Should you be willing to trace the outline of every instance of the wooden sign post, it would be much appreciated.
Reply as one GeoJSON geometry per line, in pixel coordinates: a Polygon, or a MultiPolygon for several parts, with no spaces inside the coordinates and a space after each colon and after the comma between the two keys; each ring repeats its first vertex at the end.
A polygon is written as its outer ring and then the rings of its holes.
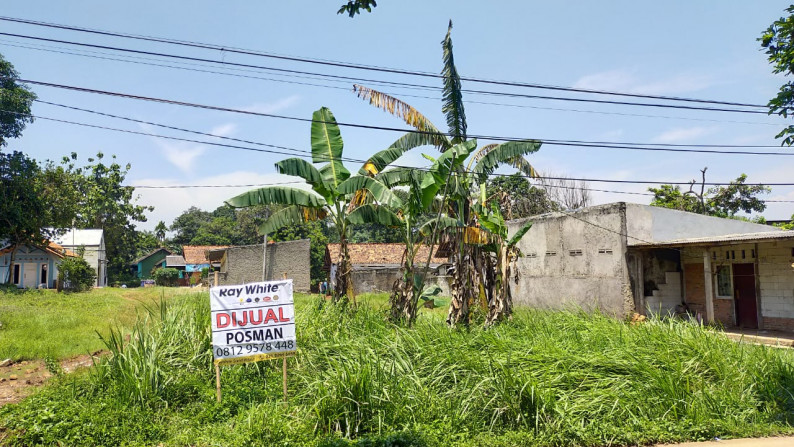
{"type": "Polygon", "coordinates": [[[211,312],[212,346],[216,376],[216,399],[221,402],[221,366],[282,358],[283,399],[287,402],[287,357],[295,355],[297,347],[295,332],[292,280],[285,280],[214,287],[210,289],[211,312]]]}

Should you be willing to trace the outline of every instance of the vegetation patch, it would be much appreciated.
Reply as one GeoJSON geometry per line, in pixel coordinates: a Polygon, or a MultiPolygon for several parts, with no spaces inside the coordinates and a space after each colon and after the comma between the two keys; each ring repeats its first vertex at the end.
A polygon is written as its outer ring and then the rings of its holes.
{"type": "Polygon", "coordinates": [[[652,321],[634,326],[599,314],[518,310],[511,321],[491,328],[448,329],[442,312],[421,312],[413,329],[400,328],[388,322],[384,296],[371,298],[354,310],[307,296],[295,297],[299,353],[289,361],[289,405],[282,404],[280,361],[223,367],[223,402],[216,403],[210,343],[209,300],[205,293],[168,300],[142,317],[131,330],[114,330],[103,340],[111,354],[87,373],[67,374],[24,402],[0,408],[0,423],[9,444],[130,445],[316,445],[321,446],[434,445],[625,445],[790,433],[794,404],[794,359],[791,351],[734,343],[719,334],[682,321],[652,321]]]}

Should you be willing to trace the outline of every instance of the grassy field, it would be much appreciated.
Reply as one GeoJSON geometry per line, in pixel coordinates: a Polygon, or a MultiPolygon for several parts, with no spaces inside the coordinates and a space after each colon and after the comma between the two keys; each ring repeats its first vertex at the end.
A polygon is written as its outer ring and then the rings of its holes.
{"type": "Polygon", "coordinates": [[[107,335],[111,326],[130,327],[136,322],[138,313],[144,312],[144,306],[155,304],[166,292],[168,297],[180,292],[180,289],[147,288],[143,289],[125,289],[103,288],[84,293],[68,294],[48,290],[19,293],[0,293],[0,360],[10,358],[14,360],[53,358],[62,359],[95,351],[104,347],[96,332],[107,335]]]}
{"type": "Polygon", "coordinates": [[[299,356],[290,359],[289,405],[282,404],[280,360],[223,368],[223,403],[216,403],[209,334],[209,306],[206,294],[188,295],[152,310],[157,313],[126,332],[111,334],[111,340],[130,335],[127,345],[111,344],[112,355],[87,373],[67,375],[25,401],[0,408],[0,440],[11,445],[178,445],[459,446],[605,446],[791,433],[794,414],[794,355],[788,350],[734,343],[715,333],[684,322],[652,321],[634,326],[599,315],[523,310],[512,321],[492,329],[449,330],[443,323],[444,309],[423,310],[414,330],[395,327],[385,320],[385,295],[363,296],[358,310],[340,309],[311,296],[296,297],[299,356]]]}

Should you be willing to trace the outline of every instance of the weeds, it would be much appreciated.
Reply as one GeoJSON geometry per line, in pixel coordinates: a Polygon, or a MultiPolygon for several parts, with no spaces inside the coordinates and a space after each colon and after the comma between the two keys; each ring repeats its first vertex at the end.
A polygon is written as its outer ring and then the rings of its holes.
{"type": "Polygon", "coordinates": [[[443,323],[443,313],[422,313],[414,329],[397,328],[388,322],[383,311],[367,304],[349,310],[304,297],[297,300],[298,355],[289,361],[290,407],[280,403],[280,364],[268,362],[222,368],[224,402],[215,403],[207,297],[196,294],[150,307],[131,331],[113,330],[103,340],[111,354],[87,375],[70,377],[16,406],[0,408],[0,421],[14,443],[217,445],[247,445],[251,444],[349,446],[404,445],[629,445],[792,432],[790,422],[794,411],[794,359],[790,351],[737,344],[698,326],[676,321],[650,321],[634,326],[597,314],[519,310],[511,322],[488,329],[450,330],[443,323]]]}

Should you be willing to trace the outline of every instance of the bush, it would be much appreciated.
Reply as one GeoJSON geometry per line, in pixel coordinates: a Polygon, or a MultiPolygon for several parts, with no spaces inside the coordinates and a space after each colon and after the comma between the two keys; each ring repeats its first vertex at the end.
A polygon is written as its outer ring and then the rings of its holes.
{"type": "Polygon", "coordinates": [[[178,281],[179,275],[179,270],[172,268],[161,268],[153,271],[152,276],[155,281],[155,284],[161,286],[170,286],[168,287],[176,286],[178,281]]]}
{"type": "Polygon", "coordinates": [[[61,263],[58,268],[59,272],[59,282],[61,289],[71,292],[79,292],[91,289],[95,283],[96,279],[96,273],[86,261],[81,257],[66,257],[61,263]]]}

